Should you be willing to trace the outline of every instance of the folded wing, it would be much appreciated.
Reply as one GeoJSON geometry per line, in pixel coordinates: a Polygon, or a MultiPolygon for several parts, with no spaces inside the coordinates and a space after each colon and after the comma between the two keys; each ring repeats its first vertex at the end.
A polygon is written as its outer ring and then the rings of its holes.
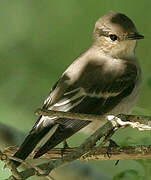
{"type": "MultiPolygon", "coordinates": [[[[67,87],[60,98],[54,104],[50,106],[46,102],[46,105],[49,109],[61,111],[67,111],[79,113],[94,114],[98,114],[102,115],[107,113],[111,111],[116,105],[120,103],[121,100],[131,94],[135,86],[137,79],[137,70],[135,65],[131,64],[125,64],[124,69],[117,71],[109,70],[104,72],[103,65],[99,66],[94,64],[88,64],[83,72],[77,82],[67,87]],[[91,70],[88,69],[91,65],[91,70]]],[[[35,155],[35,158],[37,158],[64,140],[71,136],[82,128],[88,125],[91,121],[84,121],[60,118],[55,120],[55,123],[58,123],[59,125],[55,132],[43,146],[39,150],[35,155]]],[[[59,84],[55,87],[59,89],[59,84]]],[[[46,117],[46,121],[50,121],[47,119],[46,117]]],[[[50,95],[48,99],[52,96],[50,95]]]]}

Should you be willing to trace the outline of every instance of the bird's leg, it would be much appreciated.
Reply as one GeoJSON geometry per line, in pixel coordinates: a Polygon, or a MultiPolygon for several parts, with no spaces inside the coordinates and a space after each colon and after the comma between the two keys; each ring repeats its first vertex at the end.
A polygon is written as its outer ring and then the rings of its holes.
{"type": "MultiPolygon", "coordinates": [[[[106,153],[109,158],[111,157],[111,155],[110,151],[112,147],[119,147],[119,146],[116,142],[111,139],[109,139],[109,145],[107,149],[107,152],[106,153]]],[[[119,161],[118,159],[115,163],[115,167],[119,162],[119,161]]]]}
{"type": "Polygon", "coordinates": [[[102,142],[98,147],[99,148],[100,146],[100,149],[103,145],[104,147],[106,143],[109,142],[109,147],[108,145],[107,152],[106,153],[109,158],[110,158],[111,154],[110,151],[112,147],[119,147],[116,142],[111,139],[112,135],[114,134],[116,130],[112,129],[114,130],[112,130],[107,134],[102,142]]]}
{"type": "MultiPolygon", "coordinates": [[[[119,146],[116,142],[111,139],[112,135],[115,133],[116,129],[114,129],[110,131],[105,137],[103,141],[100,145],[100,147],[104,146],[108,141],[109,143],[109,147],[108,145],[107,152],[106,153],[109,158],[111,157],[111,155],[110,151],[112,147],[119,147],[119,146]]],[[[116,166],[118,164],[119,160],[117,160],[115,164],[116,166]]]]}
{"type": "Polygon", "coordinates": [[[109,145],[107,149],[107,155],[110,159],[111,155],[110,151],[111,149],[111,148],[115,147],[119,147],[119,145],[117,145],[117,143],[111,139],[107,140],[109,141],[109,145]]]}
{"type": "Polygon", "coordinates": [[[67,148],[70,148],[66,140],[64,140],[63,143],[63,148],[61,150],[61,155],[63,158],[64,153],[67,148]]]}

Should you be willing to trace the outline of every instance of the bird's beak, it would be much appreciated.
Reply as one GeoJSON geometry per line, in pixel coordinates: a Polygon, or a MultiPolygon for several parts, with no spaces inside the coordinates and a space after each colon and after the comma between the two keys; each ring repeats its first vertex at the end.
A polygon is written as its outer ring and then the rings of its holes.
{"type": "Polygon", "coordinates": [[[128,36],[128,39],[131,40],[135,40],[144,39],[144,36],[138,33],[134,33],[136,34],[132,34],[128,36]]]}

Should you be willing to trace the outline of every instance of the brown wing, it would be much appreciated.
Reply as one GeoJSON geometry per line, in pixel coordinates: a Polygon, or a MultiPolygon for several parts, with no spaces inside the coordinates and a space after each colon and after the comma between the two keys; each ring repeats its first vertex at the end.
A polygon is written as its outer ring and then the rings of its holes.
{"type": "MultiPolygon", "coordinates": [[[[99,114],[103,115],[113,109],[116,105],[120,103],[121,100],[131,94],[135,86],[137,78],[137,69],[135,65],[131,64],[127,64],[125,63],[122,70],[118,69],[105,71],[104,65],[100,65],[92,63],[94,64],[88,64],[83,71],[83,72],[77,82],[67,88],[66,89],[63,94],[58,100],[57,103],[52,105],[51,109],[62,111],[67,111],[81,113],[95,114],[99,114]]],[[[61,123],[56,131],[46,143],[40,149],[35,156],[35,158],[40,156],[49,150],[81,129],[90,123],[89,121],[84,121],[67,119],[63,119],[59,118],[57,122],[61,123]]]]}

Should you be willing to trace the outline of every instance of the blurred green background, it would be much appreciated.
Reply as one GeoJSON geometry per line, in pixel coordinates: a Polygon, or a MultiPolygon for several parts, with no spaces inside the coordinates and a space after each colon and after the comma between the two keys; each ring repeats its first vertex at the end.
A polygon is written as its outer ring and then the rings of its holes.
{"type": "MultiPolygon", "coordinates": [[[[151,26],[151,0],[145,0],[141,1],[135,0],[129,0],[125,1],[117,0],[89,0],[85,1],[77,0],[62,0],[58,1],[52,0],[1,0],[0,3],[0,116],[1,114],[0,122],[11,126],[25,133],[30,130],[37,118],[34,114],[36,108],[41,107],[52,86],[72,61],[80,54],[91,45],[92,39],[92,33],[96,20],[111,10],[124,13],[132,19],[135,23],[139,32],[145,36],[145,40],[139,41],[136,52],[142,66],[143,72],[143,86],[141,95],[134,113],[145,114],[151,114],[151,26]]],[[[98,177],[92,177],[89,179],[102,179],[100,174],[103,174],[111,179],[139,179],[151,177],[151,169],[150,161],[126,161],[122,160],[115,168],[114,161],[92,162],[84,165],[98,172],[98,177]]],[[[149,144],[151,136],[149,132],[140,132],[130,129],[124,129],[116,133],[115,138],[118,144],[149,144]]],[[[85,137],[84,135],[76,135],[68,141],[74,146],[80,144],[85,137]]],[[[10,174],[8,170],[0,171],[0,179],[5,179],[10,174]]],[[[3,165],[1,163],[0,169],[3,165]]]]}

